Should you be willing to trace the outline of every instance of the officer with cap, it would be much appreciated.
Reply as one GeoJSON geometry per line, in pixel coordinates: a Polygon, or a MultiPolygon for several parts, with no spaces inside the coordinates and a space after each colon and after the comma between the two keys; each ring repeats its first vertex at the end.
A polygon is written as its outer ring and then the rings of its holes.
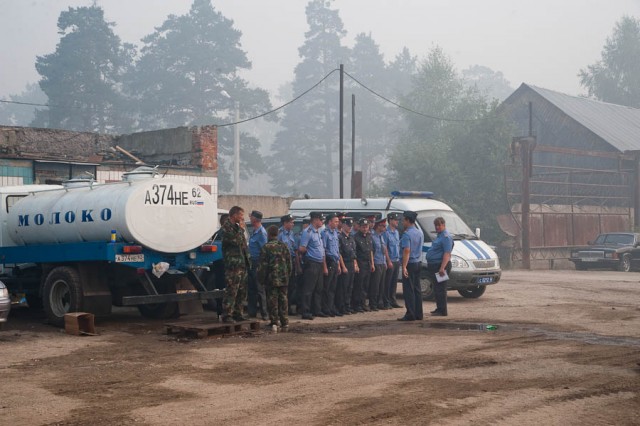
{"type": "Polygon", "coordinates": [[[371,275],[369,289],[369,306],[372,311],[377,311],[382,308],[384,308],[382,300],[383,287],[388,258],[386,242],[384,235],[386,228],[386,219],[382,218],[375,222],[374,229],[372,233],[372,237],[374,253],[374,263],[375,267],[371,275]]]}
{"type": "Polygon", "coordinates": [[[398,276],[401,261],[400,246],[400,237],[398,228],[400,213],[392,212],[387,215],[387,220],[388,224],[386,232],[387,250],[391,264],[388,268],[385,275],[385,283],[383,297],[385,307],[398,308],[402,307],[397,302],[396,296],[398,276]]]}
{"type": "Polygon", "coordinates": [[[402,321],[406,321],[423,320],[422,296],[420,281],[420,276],[422,249],[424,241],[424,237],[421,231],[417,229],[415,223],[417,219],[417,213],[412,211],[405,211],[403,214],[403,222],[404,232],[401,239],[402,258],[403,294],[405,300],[406,314],[397,320],[402,321]]]}
{"type": "Polygon", "coordinates": [[[252,265],[249,274],[249,281],[247,303],[248,301],[248,313],[250,317],[256,317],[259,308],[262,319],[266,321],[268,319],[267,310],[266,294],[263,283],[260,283],[257,277],[257,267],[259,263],[260,255],[262,247],[267,243],[267,233],[261,222],[262,222],[263,215],[260,211],[254,210],[250,213],[250,219],[252,230],[249,241],[249,251],[252,261],[252,265]]]}
{"type": "Polygon", "coordinates": [[[354,277],[359,270],[356,259],[356,251],[355,242],[351,230],[353,223],[351,218],[346,217],[341,220],[342,224],[341,230],[339,236],[339,244],[341,259],[342,274],[338,278],[338,282],[336,296],[336,309],[339,314],[353,314],[351,302],[352,293],[353,289],[354,277]]]}
{"type": "MultiPolygon", "coordinates": [[[[302,233],[298,250],[300,255],[304,256],[302,300],[302,319],[313,320],[312,309],[312,299],[314,292],[318,286],[322,287],[323,276],[328,274],[325,258],[325,251],[322,239],[319,230],[323,224],[323,217],[321,213],[317,212],[310,212],[310,224],[302,233]]],[[[321,300],[315,299],[313,303],[316,312],[321,311],[321,300]]]]}
{"type": "Polygon", "coordinates": [[[374,271],[373,247],[373,243],[371,235],[369,231],[369,220],[363,217],[359,219],[359,231],[355,234],[354,238],[356,245],[356,255],[359,271],[354,282],[354,287],[352,295],[352,306],[355,312],[360,312],[369,311],[369,307],[365,304],[369,293],[369,285],[371,273],[374,271]]]}
{"type": "Polygon", "coordinates": [[[335,296],[338,277],[342,271],[340,260],[339,242],[338,238],[339,234],[338,228],[339,220],[337,214],[329,213],[326,219],[326,226],[322,234],[323,241],[325,249],[325,256],[328,272],[324,279],[323,288],[321,293],[322,301],[322,307],[321,311],[313,314],[320,317],[327,316],[335,317],[337,313],[335,302],[335,296]]]}
{"type": "Polygon", "coordinates": [[[288,310],[289,314],[293,314],[291,306],[292,305],[300,306],[296,299],[297,295],[296,286],[296,276],[299,269],[299,265],[297,265],[297,258],[296,254],[297,250],[297,242],[293,231],[294,223],[294,219],[292,215],[286,214],[280,218],[281,226],[278,233],[278,240],[286,244],[289,250],[291,258],[291,276],[289,277],[288,294],[288,300],[289,306],[288,310]]]}

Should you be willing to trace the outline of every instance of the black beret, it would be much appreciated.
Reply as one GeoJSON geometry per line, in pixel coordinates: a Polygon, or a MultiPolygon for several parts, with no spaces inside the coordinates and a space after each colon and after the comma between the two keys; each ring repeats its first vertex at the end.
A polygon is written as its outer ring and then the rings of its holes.
{"type": "Polygon", "coordinates": [[[284,223],[295,220],[294,219],[294,218],[291,214],[287,214],[283,216],[282,216],[280,220],[282,224],[283,223],[284,223]]]}
{"type": "Polygon", "coordinates": [[[367,218],[363,217],[362,217],[358,220],[358,224],[361,225],[367,225],[369,224],[369,220],[367,218]]]}
{"type": "Polygon", "coordinates": [[[417,213],[413,211],[404,211],[403,214],[404,217],[411,220],[415,222],[415,221],[417,218],[417,213]]]}
{"type": "Polygon", "coordinates": [[[323,220],[324,218],[321,212],[310,212],[310,219],[319,219],[323,220]]]}
{"type": "Polygon", "coordinates": [[[250,215],[251,216],[257,219],[262,220],[263,216],[263,213],[259,211],[255,210],[253,210],[250,215]]]}
{"type": "Polygon", "coordinates": [[[396,212],[392,212],[388,214],[387,217],[388,220],[392,220],[399,219],[400,214],[396,212]]]}

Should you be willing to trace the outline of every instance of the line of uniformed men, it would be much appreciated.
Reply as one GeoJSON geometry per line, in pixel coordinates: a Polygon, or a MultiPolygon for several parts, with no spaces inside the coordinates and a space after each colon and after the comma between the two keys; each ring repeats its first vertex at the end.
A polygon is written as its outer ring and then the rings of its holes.
{"type": "MultiPolygon", "coordinates": [[[[271,239],[279,241],[288,248],[291,259],[288,281],[278,277],[278,288],[286,288],[284,306],[295,305],[298,313],[305,319],[311,320],[315,317],[339,316],[383,309],[399,308],[396,299],[397,278],[401,264],[403,268],[403,292],[415,293],[406,304],[407,312],[414,311],[413,305],[420,305],[419,311],[403,317],[421,319],[422,315],[419,275],[407,273],[407,266],[419,272],[419,260],[421,255],[422,241],[416,234],[415,241],[409,241],[407,233],[400,242],[398,228],[399,214],[394,212],[374,222],[373,232],[369,231],[370,220],[363,217],[356,222],[340,213],[329,214],[325,220],[320,212],[310,212],[310,218],[297,238],[293,232],[294,218],[290,215],[283,216],[277,238],[274,231],[271,239]],[[411,288],[404,288],[407,282],[411,288]]],[[[230,322],[244,319],[242,312],[244,293],[243,285],[248,275],[248,314],[255,318],[259,309],[263,320],[267,319],[267,304],[265,287],[271,288],[268,278],[258,279],[258,270],[265,267],[267,233],[261,223],[263,213],[253,210],[250,215],[252,230],[248,244],[244,238],[243,210],[236,206],[231,209],[229,215],[230,220],[223,224],[223,250],[225,262],[226,289],[223,320],[230,322]]],[[[280,317],[282,325],[288,323],[287,308],[283,313],[281,308],[279,313],[268,312],[271,319],[280,317]]],[[[416,212],[405,212],[403,216],[409,227],[415,222],[416,212]]],[[[282,307],[283,297],[280,291],[278,304],[282,307]]]]}

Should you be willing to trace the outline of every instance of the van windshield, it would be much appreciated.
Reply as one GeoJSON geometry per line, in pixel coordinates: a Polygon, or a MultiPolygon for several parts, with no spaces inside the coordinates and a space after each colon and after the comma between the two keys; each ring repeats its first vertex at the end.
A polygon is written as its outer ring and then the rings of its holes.
{"type": "Polygon", "coordinates": [[[443,217],[446,224],[446,228],[452,236],[454,240],[467,239],[478,239],[474,233],[468,226],[455,212],[447,211],[430,210],[418,212],[418,217],[417,221],[425,236],[425,241],[433,241],[436,237],[436,232],[433,222],[436,217],[443,217]]]}

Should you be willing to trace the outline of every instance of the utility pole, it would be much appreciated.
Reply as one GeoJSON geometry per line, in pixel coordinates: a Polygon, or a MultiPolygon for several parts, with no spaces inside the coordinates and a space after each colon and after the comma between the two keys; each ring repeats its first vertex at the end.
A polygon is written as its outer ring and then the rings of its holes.
{"type": "Polygon", "coordinates": [[[343,143],[343,119],[344,111],[343,113],[344,105],[344,65],[340,63],[340,70],[339,109],[339,173],[340,199],[344,199],[344,165],[343,156],[344,152],[343,143]]]}
{"type": "Polygon", "coordinates": [[[536,139],[533,135],[532,112],[532,102],[529,102],[529,137],[520,138],[520,145],[522,160],[522,203],[521,208],[522,240],[522,260],[524,269],[531,269],[531,256],[530,233],[530,180],[532,173],[532,161],[533,153],[536,143],[536,139]]]}
{"type": "Polygon", "coordinates": [[[351,198],[354,198],[355,192],[354,179],[355,181],[355,122],[356,124],[355,117],[355,110],[356,100],[355,94],[352,94],[352,122],[351,143],[352,147],[351,158],[351,195],[350,193],[351,198]]]}
{"type": "Polygon", "coordinates": [[[234,134],[234,194],[239,196],[239,190],[240,182],[239,184],[240,156],[240,145],[239,126],[238,122],[240,121],[239,114],[239,102],[235,100],[235,115],[234,134]]]}

